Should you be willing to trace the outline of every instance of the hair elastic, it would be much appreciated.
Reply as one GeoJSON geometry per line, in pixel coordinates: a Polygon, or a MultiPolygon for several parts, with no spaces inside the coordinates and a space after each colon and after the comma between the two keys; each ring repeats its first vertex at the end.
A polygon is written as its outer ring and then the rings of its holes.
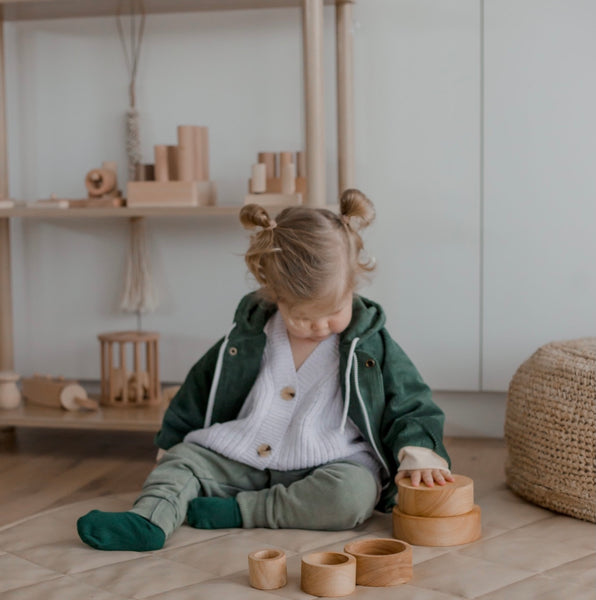
{"type": "Polygon", "coordinates": [[[265,227],[264,226],[264,230],[268,230],[271,231],[277,227],[277,224],[275,220],[271,219],[270,218],[270,222],[269,226],[265,227]]]}

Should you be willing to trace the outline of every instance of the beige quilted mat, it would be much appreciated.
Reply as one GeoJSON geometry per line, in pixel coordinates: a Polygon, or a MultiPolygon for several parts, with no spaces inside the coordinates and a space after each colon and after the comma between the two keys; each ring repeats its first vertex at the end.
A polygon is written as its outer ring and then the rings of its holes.
{"type": "MultiPolygon", "coordinates": [[[[185,526],[176,532],[163,550],[144,554],[132,552],[101,552],[86,547],[77,537],[75,523],[78,517],[93,508],[113,511],[129,509],[133,494],[81,502],[38,515],[0,529],[0,599],[5,600],[103,600],[157,598],[167,600],[264,600],[313,598],[299,589],[300,555],[316,550],[341,550],[348,540],[364,537],[391,537],[391,516],[377,514],[357,530],[341,532],[289,530],[236,530],[198,531],[185,526]],[[270,592],[251,589],[248,584],[247,557],[250,552],[265,547],[283,548],[288,556],[288,585],[270,592]]],[[[555,514],[527,503],[500,484],[475,495],[482,510],[483,539],[469,545],[449,548],[414,547],[414,578],[408,583],[397,587],[375,588],[358,586],[350,598],[382,600],[447,600],[457,598],[503,600],[559,599],[592,600],[596,599],[596,525],[555,514]]]]}

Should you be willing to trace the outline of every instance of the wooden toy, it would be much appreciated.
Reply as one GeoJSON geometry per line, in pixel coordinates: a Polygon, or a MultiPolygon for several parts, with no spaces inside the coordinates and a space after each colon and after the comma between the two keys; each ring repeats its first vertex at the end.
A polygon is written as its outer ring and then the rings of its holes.
{"type": "Polygon", "coordinates": [[[287,574],[286,555],[282,550],[272,549],[266,549],[253,552],[248,556],[249,572],[249,581],[251,586],[257,589],[266,590],[277,589],[286,585],[287,579],[287,574]]]}
{"type": "Polygon", "coordinates": [[[296,154],[296,169],[297,177],[302,178],[306,178],[306,159],[305,152],[299,150],[296,154]]]}
{"type": "Polygon", "coordinates": [[[475,505],[470,512],[460,515],[444,517],[429,517],[410,515],[401,512],[397,506],[393,508],[393,536],[414,545],[438,547],[452,546],[470,543],[480,538],[481,534],[481,512],[479,506],[475,505]]]}
{"type": "Polygon", "coordinates": [[[14,409],[21,403],[21,395],[16,384],[20,376],[13,372],[5,371],[0,373],[0,409],[14,409]]]}
{"type": "Polygon", "coordinates": [[[359,540],[347,543],[343,550],[356,558],[356,583],[360,585],[380,587],[397,585],[409,581],[412,577],[412,549],[409,544],[401,540],[386,538],[359,540]]]}
{"type": "Polygon", "coordinates": [[[157,182],[137,181],[127,183],[127,206],[211,206],[216,204],[217,196],[215,182],[207,181],[175,181],[157,182]]]}
{"type": "Polygon", "coordinates": [[[194,154],[194,130],[193,126],[187,125],[180,125],[177,127],[178,145],[178,166],[179,170],[178,175],[180,181],[185,181],[189,182],[194,180],[194,169],[195,165],[194,154]]]}
{"type": "Polygon", "coordinates": [[[356,559],[352,555],[340,552],[319,552],[303,556],[301,564],[301,588],[304,592],[314,596],[331,597],[344,596],[354,592],[356,583],[356,559]]]}
{"type": "Polygon", "coordinates": [[[178,158],[178,146],[174,145],[167,145],[168,171],[169,176],[170,180],[175,181],[179,179],[178,158]]]}
{"type": "Polygon", "coordinates": [[[117,185],[116,174],[112,169],[101,168],[99,169],[94,169],[88,172],[85,178],[85,185],[89,195],[89,197],[101,197],[106,195],[115,193],[117,185]]]}
{"type": "Polygon", "coordinates": [[[252,174],[250,182],[250,193],[255,194],[265,193],[267,190],[266,164],[262,163],[258,163],[252,166],[252,174]]]}
{"type": "Polygon", "coordinates": [[[194,164],[194,180],[199,181],[209,181],[209,154],[208,131],[208,127],[198,126],[193,126],[193,152],[194,156],[193,160],[194,164]]]}
{"type": "Polygon", "coordinates": [[[267,179],[273,179],[277,177],[276,154],[272,152],[258,152],[258,162],[266,165],[266,175],[267,179]]]}
{"type": "Polygon", "coordinates": [[[416,487],[412,485],[410,478],[401,479],[398,483],[398,506],[400,511],[406,514],[427,517],[441,517],[454,516],[470,512],[474,506],[474,491],[473,480],[462,475],[454,475],[455,482],[448,482],[443,486],[436,485],[432,488],[422,484],[416,487]]]}
{"type": "Polygon", "coordinates": [[[283,167],[289,164],[294,164],[294,153],[292,152],[285,151],[279,153],[279,171],[280,176],[283,170],[283,167]]]}
{"type": "Polygon", "coordinates": [[[167,145],[155,145],[154,148],[155,172],[155,181],[160,182],[165,182],[170,179],[169,172],[168,149],[167,145]]]}
{"type": "Polygon", "coordinates": [[[97,335],[101,345],[101,403],[112,406],[139,406],[156,405],[161,402],[161,397],[158,373],[158,347],[159,333],[124,331],[97,335]],[[129,372],[127,368],[127,356],[132,353],[133,371],[129,372]],[[115,359],[114,344],[118,345],[118,353],[119,365],[114,364],[115,359]],[[144,368],[142,362],[142,350],[144,345],[144,368]]]}
{"type": "Polygon", "coordinates": [[[294,194],[296,191],[296,169],[294,163],[288,163],[282,165],[281,170],[281,190],[282,194],[294,194]]]}
{"type": "Polygon", "coordinates": [[[21,386],[22,394],[30,403],[53,408],[62,408],[70,411],[74,411],[82,409],[97,410],[99,404],[94,400],[88,398],[87,394],[83,387],[73,380],[66,380],[62,377],[56,377],[44,376],[35,374],[33,377],[23,378],[21,386]]]}
{"type": "Polygon", "coordinates": [[[137,163],[135,166],[135,172],[134,181],[155,181],[155,168],[154,164],[149,164],[137,163]]]}
{"type": "Polygon", "coordinates": [[[249,194],[245,196],[244,204],[249,204],[253,203],[258,204],[264,207],[273,206],[277,207],[288,206],[293,206],[302,204],[302,195],[297,193],[293,194],[282,194],[260,193],[258,194],[249,194]]]}

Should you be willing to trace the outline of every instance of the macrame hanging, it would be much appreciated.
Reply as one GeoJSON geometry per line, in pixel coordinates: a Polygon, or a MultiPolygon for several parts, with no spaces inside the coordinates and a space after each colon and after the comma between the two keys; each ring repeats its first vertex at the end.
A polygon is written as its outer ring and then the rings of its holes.
{"type": "Polygon", "coordinates": [[[128,162],[128,180],[135,180],[136,171],[141,162],[139,123],[139,116],[136,106],[136,92],[135,88],[141,48],[145,26],[145,9],[143,0],[130,0],[130,14],[128,28],[123,18],[124,0],[120,0],[117,17],[118,32],[123,49],[129,78],[129,107],[126,114],[126,147],[128,162]]]}
{"type": "Polygon", "coordinates": [[[136,312],[140,319],[140,314],[154,311],[158,304],[157,295],[154,288],[146,240],[145,219],[141,217],[131,218],[130,233],[130,244],[127,263],[127,271],[124,291],[121,302],[121,309],[128,312],[136,312]]]}
{"type": "MultiPolygon", "coordinates": [[[[136,107],[135,87],[145,23],[145,10],[143,0],[130,0],[130,14],[128,27],[126,27],[123,16],[125,0],[121,0],[117,16],[117,24],[119,36],[124,52],[129,78],[129,107],[126,114],[126,147],[128,163],[128,180],[135,180],[137,169],[141,162],[139,123],[139,116],[136,107]]],[[[121,305],[122,311],[137,312],[137,326],[141,330],[141,314],[153,311],[159,305],[154,287],[146,239],[145,219],[133,217],[130,221],[130,243],[127,262],[125,284],[121,305]]]]}

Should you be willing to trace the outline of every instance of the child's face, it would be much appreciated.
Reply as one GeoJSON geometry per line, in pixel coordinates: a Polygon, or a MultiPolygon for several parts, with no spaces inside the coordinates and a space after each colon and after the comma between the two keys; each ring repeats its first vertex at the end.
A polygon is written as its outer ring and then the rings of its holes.
{"type": "Polygon", "coordinates": [[[306,302],[290,306],[286,302],[278,301],[278,308],[286,326],[290,338],[319,342],[334,334],[339,334],[347,328],[352,318],[352,294],[348,293],[337,305],[331,307],[322,305],[316,302],[306,302]]]}

